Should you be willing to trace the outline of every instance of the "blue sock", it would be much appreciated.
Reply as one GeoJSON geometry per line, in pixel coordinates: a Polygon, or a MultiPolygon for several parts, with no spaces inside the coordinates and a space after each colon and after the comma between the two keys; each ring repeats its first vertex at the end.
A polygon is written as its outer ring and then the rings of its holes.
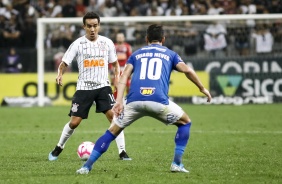
{"type": "Polygon", "coordinates": [[[104,152],[106,152],[110,144],[116,137],[116,136],[112,134],[108,129],[96,142],[94,146],[93,150],[90,156],[90,157],[83,166],[83,167],[87,167],[90,171],[92,168],[92,166],[104,152]]]}
{"type": "Polygon", "coordinates": [[[176,133],[175,140],[175,144],[174,161],[177,165],[181,164],[182,160],[182,157],[184,153],[186,146],[187,145],[190,133],[190,130],[191,122],[185,125],[182,125],[178,126],[178,129],[176,133]]]}

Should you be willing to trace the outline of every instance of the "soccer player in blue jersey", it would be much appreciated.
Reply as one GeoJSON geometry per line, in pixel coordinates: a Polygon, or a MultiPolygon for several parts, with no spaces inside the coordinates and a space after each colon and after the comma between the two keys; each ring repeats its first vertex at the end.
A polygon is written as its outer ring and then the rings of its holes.
{"type": "Polygon", "coordinates": [[[184,112],[182,108],[170,100],[168,96],[170,76],[172,71],[176,70],[185,74],[188,79],[193,82],[206,97],[208,102],[212,101],[210,93],[202,84],[194,70],[186,65],[178,54],[164,46],[161,45],[165,42],[164,32],[162,26],[154,24],[149,26],[147,30],[146,41],[148,45],[139,49],[132,54],[129,58],[120,79],[118,86],[118,93],[116,103],[112,109],[115,115],[110,127],[95,143],[95,145],[90,157],[82,167],[76,171],[79,174],[88,174],[93,165],[104,152],[106,152],[110,144],[122,130],[138,119],[145,116],[149,116],[161,121],[166,125],[174,124],[178,127],[174,140],[175,140],[175,147],[173,160],[170,169],[173,172],[190,172],[184,168],[182,161],[182,157],[188,142],[190,132],[191,120],[188,115],[184,112]],[[126,86],[126,81],[132,74],[130,89],[125,101],[123,101],[123,96],[126,86]]]}

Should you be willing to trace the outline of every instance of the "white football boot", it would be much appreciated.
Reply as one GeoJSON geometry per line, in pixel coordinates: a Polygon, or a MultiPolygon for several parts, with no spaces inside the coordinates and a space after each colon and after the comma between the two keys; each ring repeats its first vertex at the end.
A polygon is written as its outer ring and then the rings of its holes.
{"type": "Polygon", "coordinates": [[[171,165],[170,170],[172,172],[180,172],[189,173],[189,171],[185,169],[183,164],[177,165],[174,161],[171,165]]]}
{"type": "Polygon", "coordinates": [[[75,172],[78,174],[88,174],[90,170],[86,167],[83,167],[81,168],[75,172]]]}

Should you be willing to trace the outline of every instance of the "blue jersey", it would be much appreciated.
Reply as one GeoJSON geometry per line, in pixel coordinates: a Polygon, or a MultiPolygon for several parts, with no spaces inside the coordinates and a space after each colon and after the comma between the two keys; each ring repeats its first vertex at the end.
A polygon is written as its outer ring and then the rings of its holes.
{"type": "Polygon", "coordinates": [[[133,64],[133,74],[131,80],[131,84],[129,92],[127,96],[127,103],[134,101],[152,101],[161,103],[167,105],[169,97],[168,96],[170,78],[172,70],[176,69],[176,65],[180,62],[184,62],[178,54],[164,46],[157,44],[151,44],[151,45],[143,47],[134,52],[128,59],[127,64],[133,64]]]}

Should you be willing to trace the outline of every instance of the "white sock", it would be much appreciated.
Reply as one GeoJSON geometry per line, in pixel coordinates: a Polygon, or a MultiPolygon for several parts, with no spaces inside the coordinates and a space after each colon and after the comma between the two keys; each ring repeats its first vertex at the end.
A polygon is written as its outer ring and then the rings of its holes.
{"type": "Polygon", "coordinates": [[[64,148],[65,145],[67,141],[74,132],[75,129],[71,129],[69,126],[69,121],[64,127],[59,141],[57,145],[57,146],[61,146],[59,147],[64,148]]]}
{"type": "Polygon", "coordinates": [[[116,139],[116,143],[118,148],[119,154],[124,150],[125,152],[125,141],[124,132],[123,131],[116,137],[115,141],[116,139]]]}

